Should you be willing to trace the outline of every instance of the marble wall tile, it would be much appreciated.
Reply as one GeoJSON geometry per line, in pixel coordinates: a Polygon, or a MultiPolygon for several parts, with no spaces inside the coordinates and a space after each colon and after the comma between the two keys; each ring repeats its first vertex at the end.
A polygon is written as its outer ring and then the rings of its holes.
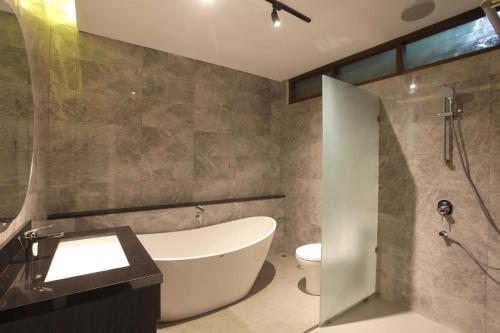
{"type": "Polygon", "coordinates": [[[95,183],[102,183],[107,182],[111,175],[110,173],[111,155],[107,153],[97,152],[78,152],[76,155],[76,173],[75,177],[78,184],[95,183]]]}
{"type": "MultiPolygon", "coordinates": [[[[434,116],[443,109],[440,88],[445,83],[456,87],[458,98],[464,110],[461,120],[461,127],[472,175],[481,195],[494,211],[500,211],[495,189],[497,178],[496,143],[496,114],[497,79],[489,75],[496,69],[492,52],[374,83],[362,87],[381,96],[380,148],[378,257],[377,290],[383,297],[409,306],[420,313],[460,332],[486,332],[498,329],[494,309],[498,305],[485,275],[459,246],[449,246],[436,234],[441,229],[448,229],[449,225],[437,215],[435,205],[438,200],[445,198],[451,200],[456,208],[450,231],[482,260],[489,260],[496,251],[491,249],[488,240],[492,233],[462,170],[455,144],[453,169],[446,168],[442,161],[442,122],[434,116]],[[417,85],[416,91],[410,91],[409,86],[412,82],[417,85]]],[[[290,252],[300,245],[319,240],[321,188],[308,185],[315,180],[321,184],[321,168],[318,162],[321,152],[321,127],[320,112],[310,111],[321,109],[313,100],[285,106],[273,105],[273,113],[281,113],[274,118],[280,133],[281,185],[287,196],[285,200],[285,249],[290,252]]]]}
{"type": "Polygon", "coordinates": [[[276,220],[282,220],[285,216],[285,211],[284,207],[285,201],[284,199],[272,199],[270,200],[263,200],[243,202],[238,203],[239,209],[239,217],[242,218],[256,216],[268,216],[273,218],[276,220]]]}
{"type": "Polygon", "coordinates": [[[19,118],[11,117],[0,117],[0,150],[9,151],[26,151],[30,150],[29,129],[30,123],[28,119],[19,118]]]}
{"type": "Polygon", "coordinates": [[[51,57],[50,64],[50,85],[53,87],[62,87],[72,89],[76,89],[79,85],[78,67],[73,57],[63,54],[59,54],[56,56],[51,57]]]}
{"type": "Polygon", "coordinates": [[[76,135],[75,124],[68,121],[64,121],[54,120],[49,123],[49,149],[52,151],[59,151],[72,152],[76,151],[76,135]]]}
{"type": "Polygon", "coordinates": [[[79,121],[83,122],[100,123],[113,124],[133,126],[134,125],[140,124],[141,116],[137,110],[138,106],[137,98],[133,95],[129,94],[114,96],[84,91],[78,91],[76,97],[76,113],[79,121]]]}
{"type": "Polygon", "coordinates": [[[236,168],[236,161],[234,157],[218,156],[195,156],[194,161],[194,173],[195,179],[224,179],[229,180],[235,178],[236,168]]]}
{"type": "Polygon", "coordinates": [[[169,180],[192,179],[194,174],[194,168],[192,155],[182,154],[168,154],[146,153],[147,154],[142,154],[141,171],[142,180],[148,181],[161,180],[169,180]]]}
{"type": "Polygon", "coordinates": [[[76,122],[79,118],[76,107],[76,90],[62,87],[51,87],[50,91],[49,102],[49,112],[50,120],[76,122]]]}
{"type": "Polygon", "coordinates": [[[238,203],[227,203],[229,204],[207,205],[203,206],[205,209],[202,222],[205,227],[211,225],[230,221],[238,219],[240,216],[239,211],[239,207],[238,203]]]}
{"type": "Polygon", "coordinates": [[[195,77],[195,82],[200,83],[207,84],[219,87],[225,89],[232,88],[236,80],[236,76],[241,73],[239,73],[224,67],[204,62],[198,61],[196,62],[195,77]]]}
{"type": "Polygon", "coordinates": [[[490,188],[492,192],[500,192],[500,128],[496,128],[491,130],[491,150],[490,167],[489,182],[490,188]]]}
{"type": "Polygon", "coordinates": [[[285,231],[284,218],[282,218],[277,220],[277,224],[272,243],[268,255],[273,255],[283,253],[285,252],[285,243],[286,245],[285,231]]]}
{"type": "Polygon", "coordinates": [[[50,47],[51,57],[58,58],[66,58],[77,59],[77,54],[79,46],[77,36],[77,28],[67,25],[59,25],[54,27],[51,31],[50,40],[50,47]]]}
{"type": "MultiPolygon", "coordinates": [[[[66,222],[75,224],[77,230],[85,230],[110,227],[129,226],[137,233],[149,233],[168,232],[191,229],[198,227],[198,221],[196,217],[197,210],[193,207],[185,207],[181,208],[166,209],[116,214],[102,215],[98,216],[78,218],[74,220],[61,220],[61,224],[66,222]]],[[[241,218],[255,216],[271,216],[277,220],[277,228],[275,233],[276,245],[273,245],[276,253],[282,252],[282,247],[284,240],[284,227],[282,203],[282,199],[273,199],[248,202],[208,205],[204,206],[206,210],[202,220],[204,226],[227,222],[241,218]]]]}
{"type": "Polygon", "coordinates": [[[71,157],[76,169],[74,174],[56,182],[66,184],[73,176],[75,184],[106,184],[107,205],[114,207],[120,203],[128,206],[139,202],[147,204],[215,199],[273,193],[280,190],[279,168],[271,167],[280,153],[279,143],[270,134],[271,85],[269,80],[221,67],[154,50],[139,47],[66,28],[58,30],[51,46],[56,54],[54,69],[55,74],[67,75],[69,66],[76,66],[76,85],[62,80],[51,87],[50,104],[53,150],[78,153],[71,157]],[[127,195],[126,186],[131,186],[131,194],[127,195]],[[240,158],[240,169],[236,157],[240,158]],[[195,179],[198,186],[192,186],[195,179]]]}
{"type": "Polygon", "coordinates": [[[132,214],[133,221],[132,226],[133,230],[137,233],[149,233],[168,232],[185,230],[197,227],[197,222],[195,217],[196,213],[194,207],[185,207],[187,208],[182,208],[163,210],[157,210],[141,212],[132,214]]]}
{"type": "MultiPolygon", "coordinates": [[[[76,31],[75,28],[54,26],[47,41],[47,55],[53,55],[48,66],[50,70],[49,116],[49,172],[48,209],[50,213],[207,200],[280,193],[280,146],[277,122],[271,127],[272,84],[270,80],[225,68],[76,31]]],[[[70,230],[78,230],[129,225],[137,232],[144,233],[190,229],[196,226],[195,211],[191,208],[103,216],[64,221],[59,224],[70,230]]],[[[271,253],[283,252],[285,241],[284,205],[275,200],[271,203],[215,205],[208,207],[204,223],[208,225],[236,219],[244,215],[275,215],[278,225],[271,253]]],[[[8,102],[30,108],[22,100],[8,102]]]]}
{"type": "MultiPolygon", "coordinates": [[[[438,88],[445,84],[454,85],[458,83],[478,78],[484,78],[490,76],[490,55],[487,53],[472,57],[467,58],[459,61],[451,62],[441,65],[425,69],[396,78],[395,82],[404,89],[407,89],[411,83],[415,83],[418,88],[438,88]]],[[[393,96],[396,94],[388,92],[388,94],[393,96]]],[[[391,79],[386,81],[392,81],[391,79]]]]}
{"type": "Polygon", "coordinates": [[[256,135],[265,135],[270,133],[270,113],[266,114],[246,113],[242,111],[238,111],[238,115],[232,117],[232,127],[234,132],[239,133],[249,134],[256,135]]]}
{"type": "Polygon", "coordinates": [[[29,117],[29,85],[25,83],[19,83],[3,81],[0,80],[0,116],[21,117],[29,117]]]}
{"type": "Polygon", "coordinates": [[[78,59],[99,63],[116,65],[125,68],[139,68],[142,66],[143,48],[135,45],[106,38],[87,33],[81,32],[74,35],[78,40],[78,59]]]}
{"type": "Polygon", "coordinates": [[[491,73],[492,74],[500,74],[500,51],[498,50],[496,50],[489,53],[490,57],[491,73]]]}
{"type": "Polygon", "coordinates": [[[182,179],[180,180],[148,180],[142,182],[141,195],[141,205],[156,205],[168,203],[174,203],[193,202],[194,183],[192,179],[186,180],[182,179]]]}
{"type": "Polygon", "coordinates": [[[125,181],[108,183],[108,202],[109,208],[122,207],[139,207],[143,205],[142,200],[142,187],[143,183],[141,181],[127,180],[123,180],[125,181]]]}
{"type": "Polygon", "coordinates": [[[491,121],[493,126],[497,128],[500,127],[500,74],[497,74],[492,76],[491,83],[491,121]]]}
{"type": "Polygon", "coordinates": [[[234,133],[233,138],[234,142],[235,156],[259,157],[264,158],[279,158],[281,151],[279,143],[279,140],[275,140],[270,134],[262,135],[255,135],[240,133],[234,133]]]}
{"type": "Polygon", "coordinates": [[[143,66],[144,76],[153,76],[162,73],[167,77],[172,79],[187,80],[194,80],[196,61],[188,58],[151,49],[144,48],[143,66]]]}
{"type": "Polygon", "coordinates": [[[0,211],[1,217],[15,217],[23,206],[24,201],[27,193],[28,187],[24,185],[7,185],[9,186],[0,185],[0,211]]]}
{"type": "Polygon", "coordinates": [[[255,179],[276,178],[280,177],[278,164],[280,160],[264,159],[257,157],[237,157],[235,162],[236,164],[236,178],[251,178],[255,179]]]}
{"type": "Polygon", "coordinates": [[[109,161],[109,172],[110,180],[117,183],[133,182],[137,182],[141,181],[142,177],[142,168],[141,170],[142,163],[141,154],[126,153],[121,154],[111,154],[109,161]]]}
{"type": "Polygon", "coordinates": [[[49,186],[48,205],[48,210],[52,213],[70,212],[76,210],[76,186],[73,184],[66,184],[62,185],[53,185],[49,186]]]}
{"type": "Polygon", "coordinates": [[[109,189],[107,183],[95,183],[88,182],[84,183],[76,184],[76,211],[83,211],[109,208],[109,195],[108,193],[109,189]]]}
{"type": "Polygon", "coordinates": [[[281,189],[280,182],[280,178],[260,178],[249,177],[247,178],[236,178],[232,184],[232,192],[235,197],[251,197],[258,196],[267,195],[271,193],[280,193],[281,189]]]}
{"type": "Polygon", "coordinates": [[[194,134],[194,150],[195,156],[204,157],[229,157],[234,156],[234,140],[232,134],[217,133],[209,132],[204,132],[196,131],[194,134]]]}
{"type": "Polygon", "coordinates": [[[2,53],[2,59],[0,59],[0,63],[1,67],[0,72],[0,80],[10,82],[25,83],[29,83],[30,77],[28,62],[25,49],[11,44],[11,41],[5,40],[5,36],[0,30],[0,50],[2,53]]]}
{"type": "Polygon", "coordinates": [[[107,124],[91,123],[78,123],[76,126],[76,147],[77,151],[84,152],[92,152],[113,153],[115,148],[113,134],[111,130],[111,126],[107,124]]]}
{"type": "MultiPolygon", "coordinates": [[[[193,108],[191,104],[171,103],[166,101],[143,98],[140,108],[141,108],[142,125],[146,127],[154,127],[178,129],[193,128],[193,116],[195,120],[197,118],[194,115],[193,108]]],[[[195,129],[196,131],[196,124],[195,129]]]]}
{"type": "MultiPolygon", "coordinates": [[[[16,37],[16,45],[25,44],[26,53],[30,67],[30,81],[18,85],[14,83],[9,84],[10,88],[2,85],[0,96],[0,114],[4,116],[13,113],[17,114],[21,111],[31,114],[27,118],[33,125],[33,129],[29,129],[29,138],[34,140],[33,148],[26,158],[26,169],[31,163],[31,176],[28,186],[14,186],[12,193],[12,198],[19,197],[20,190],[24,187],[23,198],[26,193],[23,207],[18,215],[10,224],[7,230],[0,234],[0,243],[4,244],[24,226],[28,220],[36,221],[43,218],[46,213],[46,206],[45,201],[47,194],[47,159],[46,155],[48,143],[48,88],[49,76],[48,72],[49,64],[48,60],[49,50],[49,24],[45,19],[32,16],[26,11],[20,8],[16,13],[19,25],[24,33],[16,37]],[[17,89],[19,93],[15,99],[12,94],[9,99],[7,95],[17,89]]],[[[16,75],[21,73],[15,68],[11,73],[16,75]]],[[[2,165],[0,169],[5,169],[2,165]]]]}
{"type": "Polygon", "coordinates": [[[196,179],[193,196],[193,199],[196,201],[225,199],[241,197],[243,196],[241,189],[242,188],[237,186],[236,180],[232,179],[196,179]]]}
{"type": "Polygon", "coordinates": [[[56,152],[54,151],[49,153],[48,174],[48,184],[53,185],[74,184],[76,180],[76,154],[69,152],[56,152]]]}
{"type": "Polygon", "coordinates": [[[107,215],[87,217],[84,217],[75,219],[75,231],[82,231],[99,229],[129,226],[134,230],[133,219],[133,215],[123,214],[111,214],[107,215]]]}
{"type": "Polygon", "coordinates": [[[77,34],[76,28],[71,26],[58,25],[56,30],[55,27],[51,29],[50,48],[50,86],[65,87],[72,89],[76,89],[78,83],[77,70],[77,65],[76,61],[78,49],[77,34]]]}
{"type": "Polygon", "coordinates": [[[142,127],[142,153],[161,153],[182,155],[187,154],[192,154],[194,147],[194,132],[188,129],[168,129],[162,128],[142,127]]]}
{"type": "Polygon", "coordinates": [[[157,74],[155,75],[143,76],[142,91],[142,95],[147,98],[168,101],[174,103],[189,103],[193,101],[195,93],[194,81],[190,80],[184,80],[171,78],[157,74]]]}
{"type": "Polygon", "coordinates": [[[79,60],[77,65],[78,75],[78,89],[87,92],[101,94],[119,96],[135,96],[141,93],[141,85],[140,70],[136,68],[123,68],[115,65],[105,64],[101,64],[84,60],[79,60]]]}
{"type": "Polygon", "coordinates": [[[207,132],[228,133],[233,133],[233,117],[235,117],[234,112],[227,106],[223,106],[217,107],[196,107],[194,114],[194,130],[197,131],[207,132]]]}

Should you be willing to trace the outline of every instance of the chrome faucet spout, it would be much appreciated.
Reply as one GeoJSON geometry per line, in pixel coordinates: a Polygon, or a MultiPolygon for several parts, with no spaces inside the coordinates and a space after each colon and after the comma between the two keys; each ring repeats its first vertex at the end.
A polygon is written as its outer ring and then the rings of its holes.
{"type": "Polygon", "coordinates": [[[196,217],[197,221],[197,227],[202,227],[203,223],[203,215],[205,211],[206,211],[204,207],[198,205],[194,207],[197,209],[196,217]]]}
{"type": "Polygon", "coordinates": [[[25,232],[23,238],[27,241],[27,245],[25,249],[25,256],[26,261],[30,261],[38,256],[38,248],[37,244],[39,240],[50,238],[59,238],[64,236],[64,232],[59,232],[50,234],[40,235],[39,232],[45,230],[52,228],[55,225],[46,226],[29,230],[25,232]]]}

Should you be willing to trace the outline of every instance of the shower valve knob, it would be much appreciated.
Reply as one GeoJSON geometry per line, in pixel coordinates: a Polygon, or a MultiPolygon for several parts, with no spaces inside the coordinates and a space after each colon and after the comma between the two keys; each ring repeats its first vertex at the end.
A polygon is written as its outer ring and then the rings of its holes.
{"type": "Polygon", "coordinates": [[[439,214],[443,217],[451,215],[453,212],[453,206],[451,202],[447,200],[440,200],[437,205],[437,210],[439,214]]]}

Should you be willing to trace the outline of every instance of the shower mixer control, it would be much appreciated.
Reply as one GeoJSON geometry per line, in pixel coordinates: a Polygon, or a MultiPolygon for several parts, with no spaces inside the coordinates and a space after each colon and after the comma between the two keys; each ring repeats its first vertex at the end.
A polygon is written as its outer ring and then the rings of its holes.
{"type": "Polygon", "coordinates": [[[451,202],[447,200],[439,200],[437,206],[437,210],[438,212],[441,216],[443,218],[452,214],[453,212],[453,206],[451,202]]]}

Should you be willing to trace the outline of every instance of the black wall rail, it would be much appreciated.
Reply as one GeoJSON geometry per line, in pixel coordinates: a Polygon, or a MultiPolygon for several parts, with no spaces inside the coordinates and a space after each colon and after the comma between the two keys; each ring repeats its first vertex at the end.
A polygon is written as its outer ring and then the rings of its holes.
{"type": "Polygon", "coordinates": [[[166,209],[189,207],[193,207],[199,205],[212,205],[229,203],[242,202],[265,200],[284,198],[285,195],[280,194],[278,195],[272,195],[249,197],[234,198],[217,200],[203,201],[180,203],[167,204],[148,206],[137,207],[121,208],[89,211],[73,212],[49,214],[47,219],[51,220],[86,217],[105,215],[126,213],[146,211],[166,209]]]}

